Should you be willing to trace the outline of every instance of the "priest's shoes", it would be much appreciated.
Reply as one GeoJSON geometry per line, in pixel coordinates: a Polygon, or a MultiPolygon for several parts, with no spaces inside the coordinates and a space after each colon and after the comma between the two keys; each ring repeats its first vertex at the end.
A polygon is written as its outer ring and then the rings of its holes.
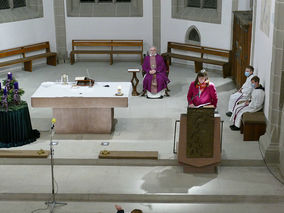
{"type": "Polygon", "coordinates": [[[232,112],[228,112],[225,114],[229,117],[233,116],[232,115],[232,112]]]}
{"type": "Polygon", "coordinates": [[[231,125],[230,128],[231,130],[236,131],[237,131],[241,129],[235,126],[236,125],[231,125]]]}

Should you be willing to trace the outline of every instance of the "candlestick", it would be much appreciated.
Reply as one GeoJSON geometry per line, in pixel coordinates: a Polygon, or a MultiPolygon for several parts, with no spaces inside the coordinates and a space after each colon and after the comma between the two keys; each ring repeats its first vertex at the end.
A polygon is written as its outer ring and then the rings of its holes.
{"type": "Polygon", "coordinates": [[[19,85],[18,82],[14,82],[14,89],[19,89],[19,85]]]}
{"type": "Polygon", "coordinates": [[[8,79],[11,80],[12,80],[12,73],[10,72],[8,72],[8,79]]]}

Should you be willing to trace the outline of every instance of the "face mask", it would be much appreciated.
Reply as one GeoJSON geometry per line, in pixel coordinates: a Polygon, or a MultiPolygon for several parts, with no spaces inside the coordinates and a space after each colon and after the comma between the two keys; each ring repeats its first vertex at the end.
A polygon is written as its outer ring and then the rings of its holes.
{"type": "Polygon", "coordinates": [[[251,83],[252,88],[255,88],[255,83],[251,83]]]}
{"type": "Polygon", "coordinates": [[[250,74],[250,72],[245,72],[245,75],[247,78],[250,74]]]}

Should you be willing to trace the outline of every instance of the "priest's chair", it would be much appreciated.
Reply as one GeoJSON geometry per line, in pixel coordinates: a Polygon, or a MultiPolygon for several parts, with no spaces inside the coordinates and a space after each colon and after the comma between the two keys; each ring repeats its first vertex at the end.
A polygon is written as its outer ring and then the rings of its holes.
{"type": "MultiPolygon", "coordinates": [[[[169,57],[168,53],[164,53],[160,55],[163,57],[165,65],[166,65],[166,74],[168,78],[169,75],[169,70],[170,72],[169,67],[169,57]]],[[[165,91],[166,96],[170,96],[168,92],[170,92],[169,88],[168,90],[168,85],[165,91]]],[[[144,77],[146,73],[147,72],[142,69],[142,73],[143,79],[144,77]]],[[[143,92],[141,96],[145,96],[145,95],[147,91],[146,90],[144,91],[143,92]]]]}

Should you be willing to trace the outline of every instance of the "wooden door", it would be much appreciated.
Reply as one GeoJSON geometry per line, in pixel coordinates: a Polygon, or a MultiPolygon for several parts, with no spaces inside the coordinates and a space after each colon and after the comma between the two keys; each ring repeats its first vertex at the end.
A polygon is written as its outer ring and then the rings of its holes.
{"type": "Polygon", "coordinates": [[[239,88],[242,86],[246,79],[244,72],[246,66],[250,65],[250,61],[251,31],[251,11],[236,11],[238,12],[234,12],[234,16],[233,37],[233,64],[232,68],[233,78],[236,84],[236,87],[239,88]]]}

